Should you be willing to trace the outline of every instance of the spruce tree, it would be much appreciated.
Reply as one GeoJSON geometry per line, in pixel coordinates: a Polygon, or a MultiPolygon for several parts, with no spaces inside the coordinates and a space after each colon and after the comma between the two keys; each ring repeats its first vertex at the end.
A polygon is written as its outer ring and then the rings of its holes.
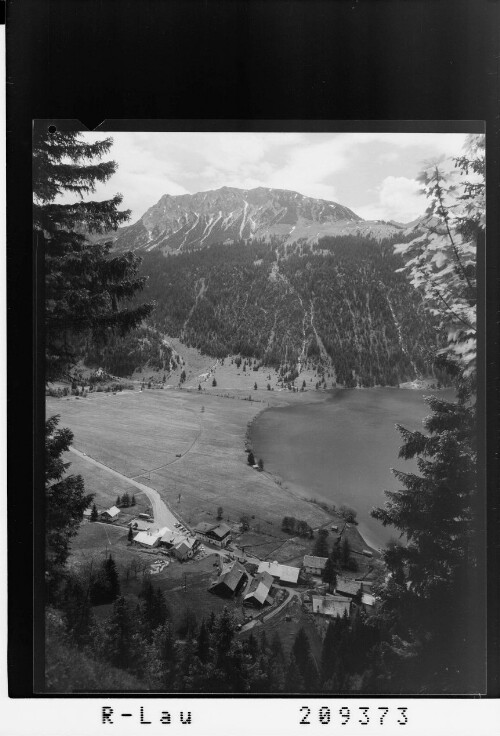
{"type": "Polygon", "coordinates": [[[111,555],[103,562],[103,567],[107,584],[110,599],[114,600],[120,595],[120,587],[119,578],[115,561],[111,555]]]}
{"type": "Polygon", "coordinates": [[[79,475],[64,476],[70,464],[63,461],[62,454],[67,451],[73,440],[73,434],[68,428],[56,429],[60,417],[54,416],[46,420],[45,433],[45,493],[46,509],[45,532],[46,578],[50,600],[62,575],[70,550],[70,541],[77,533],[85,510],[93,500],[93,494],[85,494],[83,478],[79,475]]]}
{"type": "Polygon", "coordinates": [[[399,456],[406,459],[416,458],[419,474],[393,471],[403,488],[396,492],[386,492],[388,500],[384,507],[373,510],[372,515],[386,525],[394,526],[406,539],[406,544],[389,546],[384,556],[391,577],[381,592],[385,613],[392,611],[395,632],[406,642],[407,651],[414,654],[405,663],[394,649],[394,668],[400,688],[440,692],[464,692],[479,691],[483,685],[484,635],[482,618],[483,600],[480,541],[481,517],[477,486],[477,464],[475,406],[462,382],[457,403],[431,396],[426,399],[432,412],[423,422],[428,434],[399,427],[404,440],[399,456]]]}
{"type": "Polygon", "coordinates": [[[299,693],[304,691],[304,681],[294,655],[291,654],[285,678],[284,689],[287,694],[299,693]]]}
{"type": "Polygon", "coordinates": [[[320,557],[327,558],[329,554],[328,544],[327,542],[328,530],[320,529],[316,540],[313,549],[313,555],[320,557]]]}
{"type": "Polygon", "coordinates": [[[129,220],[130,211],[120,211],[121,194],[102,202],[83,200],[95,191],[97,184],[107,182],[116,170],[114,161],[100,161],[111,149],[112,139],[108,138],[89,143],[78,132],[61,132],[49,133],[45,127],[37,125],[34,130],[33,143],[34,238],[35,246],[45,259],[45,318],[46,380],[52,380],[67,373],[82,355],[86,338],[100,343],[113,332],[123,335],[142,321],[152,311],[152,305],[146,304],[130,308],[125,305],[144,285],[145,279],[138,276],[140,258],[131,253],[111,256],[111,242],[90,243],[87,238],[107,234],[129,220]],[[63,194],[74,195],[76,201],[64,204],[55,201],[63,194]]]}
{"type": "Polygon", "coordinates": [[[92,506],[92,508],[90,517],[90,521],[94,522],[98,520],[98,513],[97,508],[95,502],[92,506]]]}
{"type": "Polygon", "coordinates": [[[328,584],[329,592],[333,592],[335,590],[337,583],[337,577],[336,566],[333,558],[331,554],[330,554],[322,571],[322,581],[328,584]]]}

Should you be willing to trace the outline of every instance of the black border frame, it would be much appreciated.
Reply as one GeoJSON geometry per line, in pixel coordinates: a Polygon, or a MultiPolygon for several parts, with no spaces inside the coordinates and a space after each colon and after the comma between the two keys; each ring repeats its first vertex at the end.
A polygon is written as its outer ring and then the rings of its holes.
{"type": "Polygon", "coordinates": [[[483,316],[488,348],[483,371],[487,401],[484,430],[487,437],[484,471],[488,481],[488,696],[499,696],[499,572],[498,435],[498,279],[500,108],[499,101],[500,11],[495,0],[349,0],[174,0],[166,4],[160,0],[121,0],[119,5],[110,0],[7,0],[7,82],[8,248],[7,252],[8,442],[9,519],[22,519],[22,533],[9,522],[8,537],[9,615],[9,693],[11,697],[37,697],[30,682],[33,645],[32,572],[41,563],[30,547],[31,526],[26,514],[27,499],[34,486],[34,449],[41,416],[34,414],[41,392],[36,379],[35,350],[27,335],[33,335],[40,316],[31,297],[37,259],[31,245],[31,120],[73,116],[92,129],[104,119],[131,121],[145,115],[175,124],[197,125],[201,110],[209,126],[236,119],[252,127],[259,118],[277,126],[279,120],[300,121],[307,127],[313,119],[321,129],[330,118],[351,131],[351,124],[370,125],[381,119],[397,127],[398,121],[485,120],[487,140],[488,275],[483,316]]]}

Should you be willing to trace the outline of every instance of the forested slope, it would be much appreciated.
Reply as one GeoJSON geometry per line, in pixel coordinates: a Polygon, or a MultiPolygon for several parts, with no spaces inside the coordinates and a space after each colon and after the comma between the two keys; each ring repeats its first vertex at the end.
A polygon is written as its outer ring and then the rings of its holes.
{"type": "Polygon", "coordinates": [[[179,338],[186,344],[215,357],[237,354],[255,358],[269,366],[286,367],[294,374],[307,364],[329,371],[339,385],[392,385],[433,372],[431,353],[435,352],[438,334],[432,319],[424,310],[421,297],[398,271],[403,262],[393,252],[392,242],[352,236],[321,239],[316,245],[299,243],[291,248],[276,241],[214,245],[201,251],[165,256],[157,252],[145,253],[141,271],[148,276],[147,297],[157,302],[149,321],[159,332],[179,338]]]}

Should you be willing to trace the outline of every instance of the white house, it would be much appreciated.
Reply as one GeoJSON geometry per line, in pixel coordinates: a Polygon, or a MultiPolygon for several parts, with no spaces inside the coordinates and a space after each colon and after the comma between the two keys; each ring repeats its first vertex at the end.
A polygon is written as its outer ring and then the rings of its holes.
{"type": "Polygon", "coordinates": [[[303,564],[305,572],[314,575],[321,575],[325,567],[327,562],[327,558],[308,555],[304,556],[303,564]]]}
{"type": "Polygon", "coordinates": [[[113,506],[101,512],[101,519],[105,520],[106,521],[111,521],[116,520],[120,513],[120,509],[115,506],[113,506]]]}
{"type": "Polygon", "coordinates": [[[205,541],[210,544],[220,547],[226,547],[231,540],[231,530],[225,523],[216,524],[212,524],[205,522],[201,522],[193,530],[197,537],[201,540],[205,541]]]}
{"type": "Polygon", "coordinates": [[[276,561],[270,562],[262,561],[258,567],[258,573],[268,572],[274,579],[285,585],[297,585],[300,570],[299,568],[282,565],[276,561]]]}
{"type": "Polygon", "coordinates": [[[161,529],[142,531],[137,534],[133,539],[134,543],[147,548],[154,548],[158,546],[162,537],[168,529],[165,527],[161,529]]]}

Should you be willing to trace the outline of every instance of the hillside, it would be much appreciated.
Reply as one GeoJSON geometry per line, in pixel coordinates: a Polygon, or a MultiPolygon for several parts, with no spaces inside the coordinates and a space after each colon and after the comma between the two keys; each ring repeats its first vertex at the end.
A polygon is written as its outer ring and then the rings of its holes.
{"type": "Polygon", "coordinates": [[[142,270],[149,277],[145,295],[158,303],[150,321],[158,333],[177,338],[184,344],[216,358],[238,355],[252,359],[252,367],[263,365],[277,368],[285,383],[296,380],[304,369],[314,367],[320,375],[320,384],[329,387],[333,384],[349,386],[395,385],[403,381],[433,374],[433,367],[428,356],[437,342],[437,331],[418,294],[397,270],[401,265],[400,258],[394,255],[391,243],[353,236],[324,238],[316,245],[298,244],[294,247],[257,241],[251,243],[219,244],[200,251],[165,257],[160,251],[145,253],[142,270]]]}
{"type": "Polygon", "coordinates": [[[294,243],[300,240],[315,242],[322,237],[348,234],[370,236],[379,239],[390,236],[405,229],[401,224],[378,221],[365,221],[350,209],[335,202],[308,197],[293,191],[260,187],[248,190],[231,187],[223,187],[216,190],[176,196],[164,195],[133,224],[107,236],[114,241],[114,248],[119,251],[128,250],[149,251],[159,249],[168,252],[180,252],[204,248],[217,243],[244,240],[249,241],[278,239],[287,243],[294,243]]]}

